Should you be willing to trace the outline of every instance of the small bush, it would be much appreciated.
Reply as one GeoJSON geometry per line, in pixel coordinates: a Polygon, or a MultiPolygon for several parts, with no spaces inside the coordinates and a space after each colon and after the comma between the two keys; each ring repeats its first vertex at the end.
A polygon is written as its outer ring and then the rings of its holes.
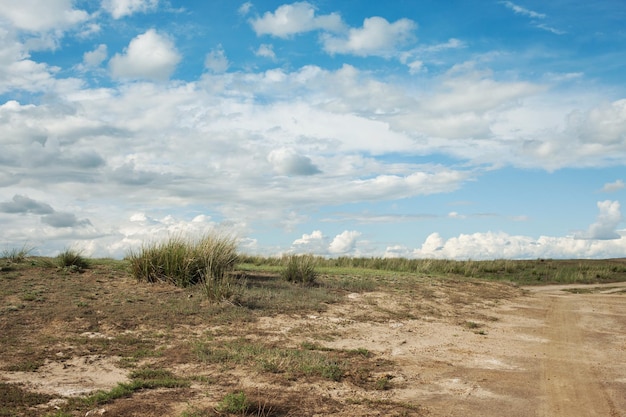
{"type": "Polygon", "coordinates": [[[89,263],[87,259],[82,256],[80,252],[72,249],[67,249],[61,253],[57,257],[57,263],[59,267],[68,269],[71,271],[79,271],[89,267],[89,263]]]}
{"type": "Polygon", "coordinates": [[[139,281],[152,282],[165,282],[173,284],[179,287],[186,287],[198,284],[202,284],[205,293],[210,300],[220,300],[228,298],[235,293],[236,287],[228,273],[234,269],[237,258],[235,238],[219,235],[207,235],[196,241],[177,236],[171,238],[164,242],[145,245],[138,252],[132,251],[126,256],[130,262],[132,275],[139,281]]]}
{"type": "Polygon", "coordinates": [[[284,268],[280,275],[287,281],[292,282],[306,284],[313,284],[315,281],[317,276],[316,267],[317,261],[315,257],[311,255],[291,255],[283,258],[284,268]]]}

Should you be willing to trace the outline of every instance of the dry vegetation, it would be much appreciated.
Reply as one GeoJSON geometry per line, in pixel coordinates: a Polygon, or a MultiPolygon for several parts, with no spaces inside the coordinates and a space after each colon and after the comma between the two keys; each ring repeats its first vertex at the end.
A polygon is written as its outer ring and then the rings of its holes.
{"type": "Polygon", "coordinates": [[[461,333],[486,334],[491,319],[484,308],[523,294],[517,283],[594,282],[623,281],[626,277],[626,260],[588,261],[517,261],[467,262],[360,259],[317,260],[313,280],[284,277],[285,260],[240,257],[231,270],[218,272],[237,290],[218,298],[207,297],[206,285],[176,285],[161,279],[136,279],[133,261],[90,260],[79,268],[62,267],[56,259],[35,258],[8,252],[0,263],[0,398],[0,416],[46,416],[125,415],[189,417],[235,415],[267,416],[364,415],[415,416],[429,415],[427,405],[395,397],[392,393],[405,385],[399,377],[400,364],[371,346],[338,347],[343,335],[334,327],[316,319],[332,310],[332,316],[350,323],[394,323],[403,320],[439,320],[456,325],[461,333]],[[66,379],[51,380],[54,369],[66,379]],[[358,306],[348,301],[359,297],[358,306]]]}

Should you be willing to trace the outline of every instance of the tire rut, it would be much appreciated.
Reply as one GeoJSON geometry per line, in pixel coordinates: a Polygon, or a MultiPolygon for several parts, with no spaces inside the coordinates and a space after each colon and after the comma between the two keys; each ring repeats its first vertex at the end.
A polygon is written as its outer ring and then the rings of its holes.
{"type": "Polygon", "coordinates": [[[541,389],[543,397],[539,413],[540,417],[575,417],[604,416],[617,417],[621,416],[600,380],[600,376],[594,369],[590,355],[591,349],[589,333],[580,327],[581,320],[580,313],[576,311],[576,299],[569,296],[549,296],[544,336],[548,341],[544,348],[541,366],[541,389]]]}

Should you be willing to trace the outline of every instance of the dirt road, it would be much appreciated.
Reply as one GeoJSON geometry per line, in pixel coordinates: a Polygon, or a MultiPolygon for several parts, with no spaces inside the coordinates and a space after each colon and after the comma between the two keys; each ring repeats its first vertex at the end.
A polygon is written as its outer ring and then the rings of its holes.
{"type": "Polygon", "coordinates": [[[355,323],[343,326],[344,337],[333,345],[342,347],[369,346],[380,351],[401,365],[401,372],[394,377],[395,387],[391,393],[395,400],[422,404],[429,416],[459,417],[463,416],[554,417],[626,416],[626,283],[601,286],[556,286],[527,288],[527,295],[502,304],[461,312],[461,319],[403,320],[386,323],[355,323]]]}
{"type": "Polygon", "coordinates": [[[607,416],[621,416],[621,410],[625,410],[624,391],[617,389],[616,382],[620,382],[623,388],[626,347],[624,336],[626,330],[624,297],[611,297],[610,293],[615,293],[615,285],[608,288],[596,287],[592,290],[595,294],[564,293],[564,289],[576,292],[575,288],[551,288],[541,291],[536,291],[538,298],[546,304],[546,313],[544,333],[546,339],[541,362],[541,392],[544,399],[541,406],[539,415],[548,417],[607,416]],[[621,404],[615,403],[621,400],[621,404]]]}

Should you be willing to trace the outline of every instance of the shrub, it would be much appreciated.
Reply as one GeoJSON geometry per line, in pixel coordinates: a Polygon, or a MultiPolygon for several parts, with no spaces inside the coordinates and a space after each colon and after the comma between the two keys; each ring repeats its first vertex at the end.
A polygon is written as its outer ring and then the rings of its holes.
{"type": "Polygon", "coordinates": [[[234,284],[229,275],[237,262],[236,242],[233,237],[221,235],[207,235],[196,241],[178,236],[172,237],[163,242],[143,246],[138,252],[132,251],[126,256],[130,262],[132,275],[139,281],[152,282],[166,282],[181,287],[187,287],[192,285],[201,284],[208,298],[215,300],[227,298],[234,292],[234,284]]]}
{"type": "Polygon", "coordinates": [[[79,251],[71,249],[66,249],[57,256],[57,263],[59,267],[68,269],[71,271],[79,271],[89,267],[89,263],[87,259],[83,257],[79,251]]]}
{"type": "Polygon", "coordinates": [[[316,258],[311,255],[290,255],[283,258],[284,268],[280,275],[287,281],[292,282],[306,284],[313,284],[317,276],[317,273],[315,269],[317,262],[316,258]]]}

